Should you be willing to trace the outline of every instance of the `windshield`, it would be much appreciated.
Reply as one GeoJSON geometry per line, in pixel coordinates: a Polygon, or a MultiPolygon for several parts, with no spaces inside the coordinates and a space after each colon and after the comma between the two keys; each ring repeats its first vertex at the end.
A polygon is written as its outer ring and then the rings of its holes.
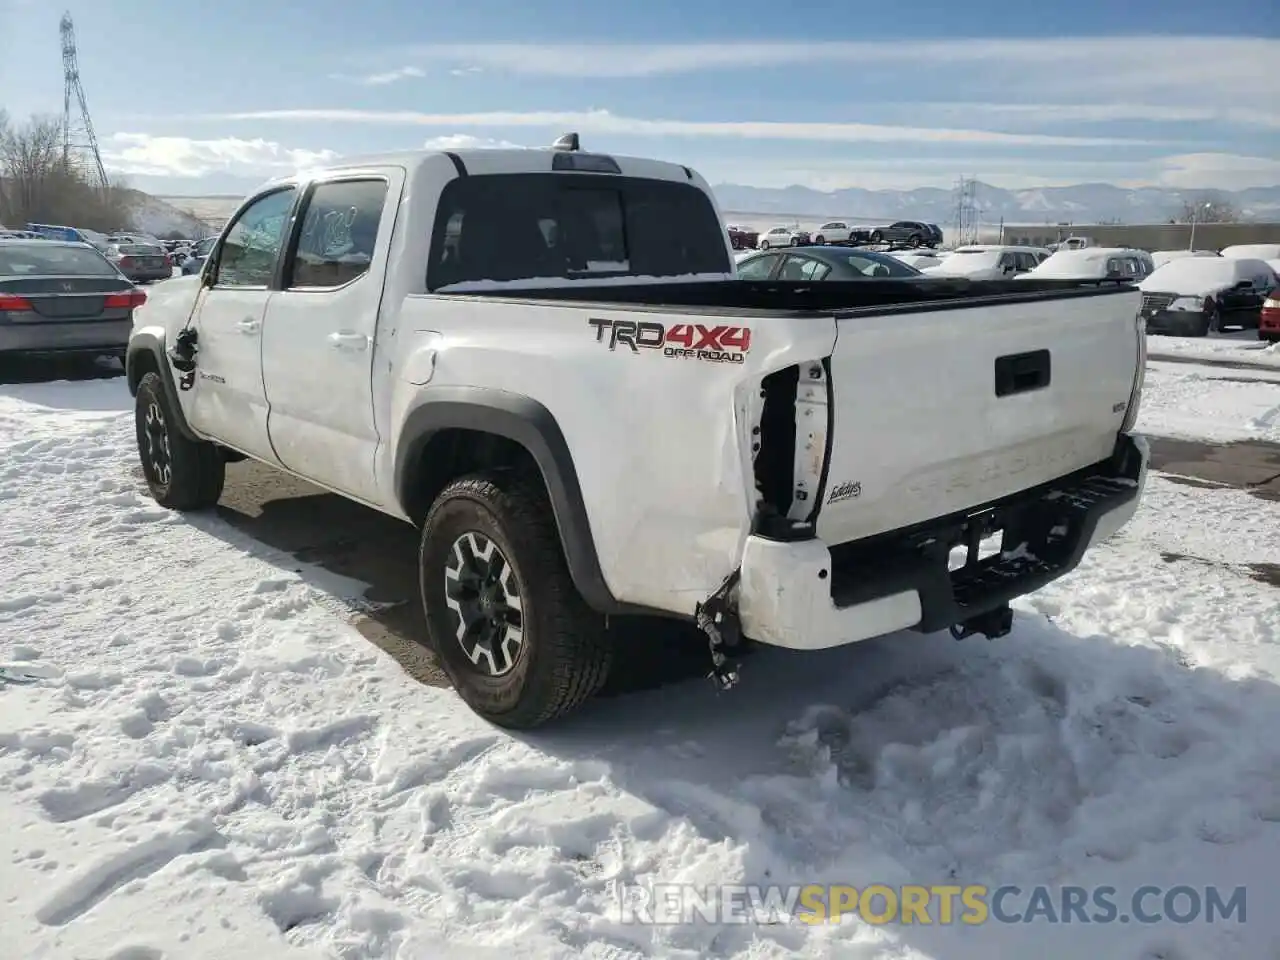
{"type": "Polygon", "coordinates": [[[56,246],[46,241],[35,241],[28,243],[6,243],[0,246],[0,276],[14,277],[35,276],[90,276],[113,277],[119,275],[114,267],[96,251],[89,248],[56,246]]]}

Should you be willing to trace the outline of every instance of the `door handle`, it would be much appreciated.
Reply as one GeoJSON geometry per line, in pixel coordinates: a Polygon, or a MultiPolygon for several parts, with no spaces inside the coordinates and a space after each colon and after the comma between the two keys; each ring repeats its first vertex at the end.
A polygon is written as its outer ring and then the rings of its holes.
{"type": "Polygon", "coordinates": [[[246,334],[256,334],[260,327],[260,321],[255,319],[246,318],[238,321],[236,325],[238,330],[246,334]]]}
{"type": "Polygon", "coordinates": [[[363,334],[346,332],[335,332],[328,335],[330,345],[337,349],[344,349],[363,350],[367,349],[369,342],[369,337],[363,334]]]}

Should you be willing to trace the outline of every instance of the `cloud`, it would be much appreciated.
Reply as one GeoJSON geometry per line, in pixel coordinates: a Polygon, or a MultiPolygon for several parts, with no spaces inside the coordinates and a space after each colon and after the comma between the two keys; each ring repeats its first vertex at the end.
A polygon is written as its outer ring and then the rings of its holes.
{"type": "Polygon", "coordinates": [[[1221,153],[1193,153],[1160,158],[1155,181],[1164,186],[1193,189],[1212,188],[1236,190],[1254,187],[1273,187],[1280,184],[1280,159],[1221,153]]]}
{"type": "Polygon", "coordinates": [[[324,109],[268,110],[206,115],[197,119],[225,121],[289,121],[331,123],[359,123],[407,126],[505,128],[533,127],[613,135],[715,137],[747,139],[871,143],[987,144],[1009,146],[1041,146],[1082,147],[1150,144],[1162,142],[1110,137],[1078,137],[1033,133],[1013,133],[957,128],[933,128],[833,122],[746,121],[699,121],[644,119],[616,115],[606,110],[551,112],[497,112],[462,114],[432,114],[409,111],[380,111],[334,108],[324,109]]]}
{"type": "Polygon", "coordinates": [[[356,76],[338,73],[329,75],[331,79],[341,80],[367,86],[385,86],[406,79],[422,78],[426,76],[425,71],[419,67],[407,66],[388,71],[356,76]]]}
{"type": "Polygon", "coordinates": [[[428,139],[423,144],[423,149],[444,151],[478,149],[527,149],[523,145],[514,143],[508,141],[477,137],[467,134],[449,134],[428,139]]]}
{"type": "Polygon", "coordinates": [[[1126,36],[1122,37],[913,40],[814,43],[797,41],[664,44],[573,43],[569,44],[428,44],[403,48],[400,52],[419,62],[471,65],[502,72],[541,76],[633,78],[699,72],[744,70],[795,65],[909,63],[932,67],[1011,65],[1019,69],[1035,68],[1035,85],[1056,79],[1068,85],[1105,83],[1117,77],[1132,78],[1147,86],[1229,85],[1239,93],[1260,95],[1280,53],[1280,40],[1231,37],[1126,36]]]}
{"type": "Polygon", "coordinates": [[[199,140],[182,137],[158,137],[147,134],[122,132],[107,138],[102,146],[104,164],[112,170],[126,175],[141,176],[199,178],[215,173],[268,176],[332,161],[339,155],[330,149],[317,151],[287,148],[278,143],[261,139],[248,140],[231,137],[212,140],[199,140]]]}
{"type": "Polygon", "coordinates": [[[924,102],[910,105],[911,111],[925,111],[936,116],[963,117],[971,121],[978,116],[1015,120],[1037,126],[1051,126],[1063,123],[1101,123],[1122,121],[1192,123],[1223,123],[1280,129],[1280,112],[1233,106],[1222,108],[1198,106],[1121,103],[1078,104],[1072,103],[994,103],[972,102],[937,103],[924,102]]]}

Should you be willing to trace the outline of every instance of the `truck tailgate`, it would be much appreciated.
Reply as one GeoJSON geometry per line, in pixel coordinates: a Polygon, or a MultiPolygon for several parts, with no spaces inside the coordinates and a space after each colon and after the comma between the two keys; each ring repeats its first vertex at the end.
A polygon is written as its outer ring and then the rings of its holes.
{"type": "Polygon", "coordinates": [[[818,516],[818,534],[832,545],[907,527],[971,508],[1057,478],[1110,456],[1126,412],[1138,364],[1138,292],[1111,289],[1040,300],[992,299],[955,308],[923,307],[840,316],[830,372],[834,407],[824,502],[818,516]]]}

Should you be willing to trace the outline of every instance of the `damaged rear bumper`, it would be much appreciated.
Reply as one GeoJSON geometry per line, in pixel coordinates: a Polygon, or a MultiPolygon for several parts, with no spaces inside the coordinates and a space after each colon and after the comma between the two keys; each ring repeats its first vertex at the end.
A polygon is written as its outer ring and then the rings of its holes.
{"type": "Polygon", "coordinates": [[[1072,571],[1091,546],[1115,534],[1136,512],[1145,484],[1150,451],[1143,438],[1121,433],[1112,457],[1065,477],[979,508],[866,540],[831,547],[817,539],[788,542],[753,536],[746,539],[737,604],[744,635],[758,642],[795,649],[829,648],[906,629],[929,633],[976,620],[1072,571]],[[1001,551],[987,558],[977,559],[977,542],[994,531],[1003,531],[1001,551]],[[969,560],[961,569],[949,570],[949,557],[954,546],[970,544],[969,560]]]}

